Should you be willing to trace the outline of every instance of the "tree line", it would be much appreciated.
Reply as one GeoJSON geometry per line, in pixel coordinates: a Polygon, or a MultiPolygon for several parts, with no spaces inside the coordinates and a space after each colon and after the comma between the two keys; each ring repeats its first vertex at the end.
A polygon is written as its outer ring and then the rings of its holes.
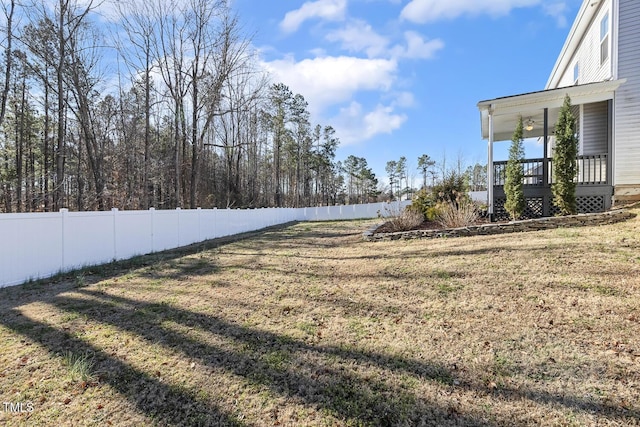
{"type": "Polygon", "coordinates": [[[373,201],[379,196],[378,181],[365,159],[351,156],[342,162],[335,160],[339,139],[331,125],[312,124],[307,103],[302,95],[293,93],[285,84],[271,82],[263,70],[239,21],[225,0],[117,2],[115,24],[104,29],[95,1],[59,0],[26,6],[10,0],[3,2],[2,50],[0,78],[0,212],[56,211],[62,207],[77,210],[219,207],[309,206],[373,201]]]}
{"type": "MultiPolygon", "coordinates": [[[[417,170],[420,176],[420,189],[432,189],[447,179],[452,173],[459,177],[469,191],[485,191],[487,187],[487,166],[479,163],[466,166],[461,156],[457,158],[453,167],[448,166],[445,156],[438,162],[425,153],[417,158],[417,170]]],[[[385,169],[389,180],[388,200],[412,198],[417,189],[413,184],[413,177],[406,157],[402,156],[397,160],[387,161],[385,169]]]]}

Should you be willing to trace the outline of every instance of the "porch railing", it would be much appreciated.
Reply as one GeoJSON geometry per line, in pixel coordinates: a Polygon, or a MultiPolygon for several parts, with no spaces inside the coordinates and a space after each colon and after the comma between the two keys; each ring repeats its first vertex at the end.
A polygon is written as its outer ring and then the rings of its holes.
{"type": "MultiPolygon", "coordinates": [[[[604,154],[577,156],[578,171],[574,180],[580,185],[608,185],[607,172],[608,156],[605,152],[604,154]]],[[[544,162],[548,161],[548,175],[547,184],[553,183],[553,164],[552,159],[537,158],[539,159],[527,159],[522,162],[524,175],[523,182],[524,186],[544,186],[544,162]]],[[[494,165],[493,186],[503,186],[505,181],[507,161],[496,161],[494,165]]]]}

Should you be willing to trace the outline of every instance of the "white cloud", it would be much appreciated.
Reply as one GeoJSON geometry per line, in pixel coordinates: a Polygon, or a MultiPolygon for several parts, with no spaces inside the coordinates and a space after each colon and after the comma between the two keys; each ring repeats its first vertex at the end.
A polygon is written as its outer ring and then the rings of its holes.
{"type": "Polygon", "coordinates": [[[389,39],[379,34],[367,23],[361,20],[353,20],[347,24],[344,28],[330,32],[325,38],[329,41],[341,43],[341,48],[351,53],[357,53],[364,52],[369,58],[384,57],[418,59],[429,59],[433,57],[436,52],[444,47],[444,43],[441,39],[426,40],[418,33],[414,31],[405,31],[404,36],[406,45],[396,45],[391,48],[389,39]]]}
{"type": "Polygon", "coordinates": [[[407,120],[407,116],[403,114],[394,114],[393,107],[378,105],[375,109],[364,116],[364,122],[365,126],[364,133],[364,137],[367,139],[379,134],[390,134],[397,129],[407,120]]]}
{"type": "Polygon", "coordinates": [[[388,134],[401,127],[408,117],[396,109],[412,107],[416,101],[410,92],[396,92],[393,88],[397,78],[397,62],[391,59],[372,59],[343,56],[327,56],[297,61],[292,57],[263,63],[264,67],[269,71],[274,82],[283,82],[295,93],[301,93],[308,102],[312,120],[322,123],[330,123],[336,130],[342,145],[354,144],[368,140],[379,134],[388,134]],[[391,100],[390,105],[383,105],[374,99],[383,97],[391,100]],[[365,99],[374,100],[370,107],[359,102],[365,99]]]}
{"type": "Polygon", "coordinates": [[[380,35],[367,23],[361,20],[353,20],[347,24],[345,28],[329,32],[326,37],[327,41],[340,42],[343,49],[349,52],[365,52],[369,58],[382,56],[386,53],[389,42],[387,38],[380,35]]]}
{"type": "Polygon", "coordinates": [[[470,15],[487,14],[495,16],[505,15],[509,13],[512,9],[522,7],[528,7],[540,4],[542,0],[411,0],[403,9],[401,13],[401,18],[416,23],[425,23],[445,19],[453,19],[463,15],[470,15]]]}
{"type": "Polygon", "coordinates": [[[557,27],[563,28],[568,25],[568,21],[566,15],[568,11],[568,7],[566,2],[555,2],[551,3],[543,4],[543,8],[546,14],[556,19],[557,27]]]}
{"type": "Polygon", "coordinates": [[[407,31],[405,34],[406,47],[398,45],[393,48],[393,56],[398,58],[421,59],[429,59],[433,57],[436,52],[444,48],[444,43],[441,39],[425,40],[419,33],[412,31],[407,31]]]}
{"type": "Polygon", "coordinates": [[[318,113],[333,105],[337,105],[351,99],[359,91],[388,91],[396,79],[397,65],[396,61],[385,59],[368,59],[343,56],[332,57],[332,56],[301,60],[297,62],[291,57],[262,64],[272,76],[273,81],[286,83],[293,92],[302,94],[309,103],[310,111],[318,113]]]}
{"type": "Polygon", "coordinates": [[[300,26],[307,20],[317,18],[333,21],[339,21],[344,19],[346,14],[347,0],[318,0],[306,2],[298,9],[288,12],[280,23],[281,30],[287,33],[291,33],[297,31],[300,26]]]}
{"type": "Polygon", "coordinates": [[[379,104],[370,111],[364,111],[363,106],[356,101],[352,101],[347,107],[340,109],[339,115],[331,119],[337,134],[340,138],[342,146],[355,144],[369,140],[378,135],[383,134],[390,134],[401,127],[407,119],[406,114],[400,114],[395,112],[393,106],[386,106],[379,104]]]}
{"type": "Polygon", "coordinates": [[[404,108],[415,107],[416,103],[414,94],[410,92],[405,91],[397,94],[394,103],[394,105],[404,108]]]}

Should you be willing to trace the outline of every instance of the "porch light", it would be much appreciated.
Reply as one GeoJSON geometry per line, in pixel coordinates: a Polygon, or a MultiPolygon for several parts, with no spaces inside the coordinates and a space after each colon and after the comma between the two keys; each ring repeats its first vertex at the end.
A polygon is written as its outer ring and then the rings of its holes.
{"type": "Polygon", "coordinates": [[[525,129],[526,131],[530,131],[533,130],[533,126],[535,122],[530,118],[527,119],[525,129]]]}

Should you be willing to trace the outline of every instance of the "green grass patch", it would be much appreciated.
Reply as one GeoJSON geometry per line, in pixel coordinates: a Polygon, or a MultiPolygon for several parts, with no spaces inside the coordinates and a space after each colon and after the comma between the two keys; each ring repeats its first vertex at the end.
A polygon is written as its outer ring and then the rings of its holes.
{"type": "Polygon", "coordinates": [[[74,381],[81,381],[88,382],[94,378],[94,374],[93,370],[94,364],[93,357],[86,353],[81,354],[70,351],[66,351],[63,356],[63,363],[68,369],[70,378],[74,381]]]}

